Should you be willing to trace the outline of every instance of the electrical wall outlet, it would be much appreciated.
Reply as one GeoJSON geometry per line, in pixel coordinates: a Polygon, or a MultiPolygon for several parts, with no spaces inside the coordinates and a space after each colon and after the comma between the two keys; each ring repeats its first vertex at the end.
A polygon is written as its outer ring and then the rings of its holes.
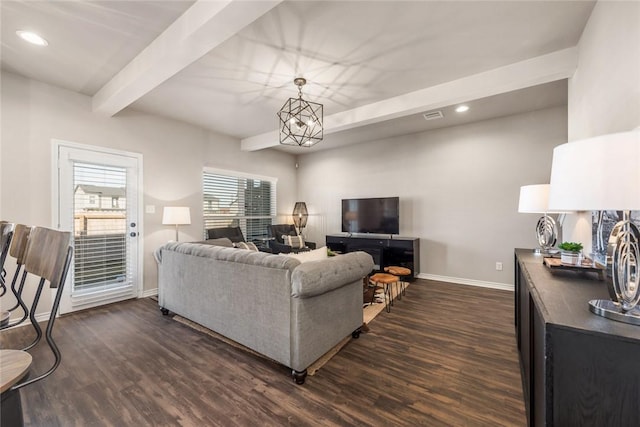
{"type": "Polygon", "coordinates": [[[503,263],[501,262],[496,262],[495,265],[495,269],[498,271],[502,271],[503,269],[503,263]]]}

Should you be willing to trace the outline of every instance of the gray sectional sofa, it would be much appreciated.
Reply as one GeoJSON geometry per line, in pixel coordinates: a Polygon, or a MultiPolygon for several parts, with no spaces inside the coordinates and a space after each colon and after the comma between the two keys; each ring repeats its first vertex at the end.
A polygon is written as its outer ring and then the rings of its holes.
{"type": "Polygon", "coordinates": [[[194,243],[169,242],[156,252],[159,269],[159,305],[165,314],[170,311],[191,320],[291,368],[293,377],[299,385],[303,383],[309,366],[348,335],[358,336],[362,322],[362,278],[372,271],[374,264],[370,255],[363,252],[356,252],[315,261],[303,262],[285,255],[277,255],[247,250],[194,243]]]}

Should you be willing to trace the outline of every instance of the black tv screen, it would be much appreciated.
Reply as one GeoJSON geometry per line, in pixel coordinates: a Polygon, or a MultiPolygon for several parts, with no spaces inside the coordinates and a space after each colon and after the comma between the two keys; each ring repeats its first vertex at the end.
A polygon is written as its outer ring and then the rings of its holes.
{"type": "Polygon", "coordinates": [[[342,231],[352,233],[399,234],[399,197],[387,197],[381,198],[342,199],[342,231]]]}

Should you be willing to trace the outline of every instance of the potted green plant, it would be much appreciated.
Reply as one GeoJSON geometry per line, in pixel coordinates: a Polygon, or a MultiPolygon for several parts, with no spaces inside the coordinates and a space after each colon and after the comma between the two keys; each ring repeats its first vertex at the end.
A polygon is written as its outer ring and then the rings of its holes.
{"type": "Polygon", "coordinates": [[[575,265],[579,265],[581,256],[581,252],[584,246],[580,243],[572,242],[564,242],[557,246],[561,251],[561,262],[564,264],[575,265]]]}

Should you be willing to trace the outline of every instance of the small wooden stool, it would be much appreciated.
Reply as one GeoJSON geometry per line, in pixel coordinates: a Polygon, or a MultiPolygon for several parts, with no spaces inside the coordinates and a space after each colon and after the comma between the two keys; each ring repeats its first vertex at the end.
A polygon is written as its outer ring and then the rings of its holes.
{"type": "Polygon", "coordinates": [[[371,281],[377,285],[382,285],[383,289],[384,289],[385,305],[387,312],[390,312],[392,303],[393,305],[392,285],[399,283],[399,277],[392,274],[384,273],[376,273],[370,277],[370,281],[371,281]]]}
{"type": "Polygon", "coordinates": [[[404,278],[411,275],[411,270],[407,268],[398,266],[388,266],[384,268],[385,272],[401,277],[399,283],[400,283],[401,291],[398,295],[398,299],[401,299],[401,296],[406,294],[406,282],[404,278]]]}

